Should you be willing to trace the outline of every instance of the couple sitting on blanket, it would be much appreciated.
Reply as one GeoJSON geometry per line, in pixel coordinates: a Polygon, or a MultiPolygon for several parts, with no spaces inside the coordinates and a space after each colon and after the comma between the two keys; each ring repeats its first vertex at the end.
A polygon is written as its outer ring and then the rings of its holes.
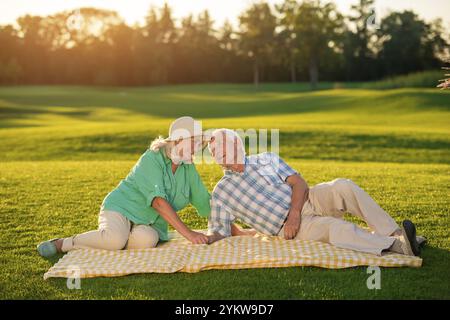
{"type": "Polygon", "coordinates": [[[182,117],[172,123],[169,132],[169,137],[156,139],[138,161],[129,173],[103,201],[98,218],[99,229],[66,238],[59,238],[46,241],[38,245],[38,252],[45,257],[79,248],[90,248],[110,250],[152,248],[159,242],[168,240],[168,223],[193,244],[209,244],[230,236],[253,235],[257,232],[269,236],[277,235],[286,239],[314,240],[329,243],[338,247],[379,255],[385,250],[406,255],[419,255],[421,242],[425,238],[416,237],[415,224],[405,219],[400,226],[363,190],[351,180],[341,178],[318,184],[310,188],[302,177],[276,154],[268,153],[246,156],[243,141],[234,131],[226,129],[215,130],[208,138],[202,133],[198,122],[190,117],[182,117]],[[210,195],[204,185],[192,161],[193,154],[207,146],[215,160],[224,170],[224,174],[210,195]],[[191,230],[176,213],[190,203],[196,208],[200,216],[208,217],[208,235],[191,230]],[[343,219],[345,212],[361,218],[370,226],[371,232],[343,219]],[[254,229],[242,229],[235,224],[235,220],[239,220],[254,229]]]}

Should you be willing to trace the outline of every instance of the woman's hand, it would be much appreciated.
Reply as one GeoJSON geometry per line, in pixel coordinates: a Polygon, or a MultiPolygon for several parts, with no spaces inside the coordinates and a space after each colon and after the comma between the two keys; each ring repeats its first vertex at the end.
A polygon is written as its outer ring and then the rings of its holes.
{"type": "Polygon", "coordinates": [[[207,236],[201,233],[196,232],[191,230],[184,224],[168,202],[164,199],[160,197],[155,197],[152,203],[152,206],[163,218],[165,220],[178,231],[181,235],[194,244],[208,244],[209,240],[207,236]]]}
{"type": "Polygon", "coordinates": [[[208,244],[209,242],[209,238],[205,234],[193,231],[190,231],[187,236],[186,238],[192,243],[195,244],[208,244]]]}

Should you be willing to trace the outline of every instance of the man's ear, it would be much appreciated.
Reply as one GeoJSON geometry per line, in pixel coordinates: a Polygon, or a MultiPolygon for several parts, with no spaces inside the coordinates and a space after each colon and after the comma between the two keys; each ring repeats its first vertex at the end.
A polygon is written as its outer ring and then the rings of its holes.
{"type": "Polygon", "coordinates": [[[234,160],[234,164],[238,164],[239,163],[238,156],[238,141],[237,137],[234,137],[234,144],[233,149],[234,157],[233,162],[234,160]]]}
{"type": "Polygon", "coordinates": [[[212,144],[215,140],[215,137],[211,137],[208,142],[208,148],[211,154],[213,154],[213,149],[212,151],[213,147],[212,144]]]}

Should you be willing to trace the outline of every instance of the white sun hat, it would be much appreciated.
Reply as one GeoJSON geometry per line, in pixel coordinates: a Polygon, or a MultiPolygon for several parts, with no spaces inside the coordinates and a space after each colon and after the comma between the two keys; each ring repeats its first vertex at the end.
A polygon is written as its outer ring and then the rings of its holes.
{"type": "Polygon", "coordinates": [[[173,121],[170,126],[169,131],[169,137],[165,139],[168,141],[176,141],[180,139],[184,139],[203,135],[201,123],[200,121],[195,120],[191,117],[187,116],[183,116],[173,121]]]}

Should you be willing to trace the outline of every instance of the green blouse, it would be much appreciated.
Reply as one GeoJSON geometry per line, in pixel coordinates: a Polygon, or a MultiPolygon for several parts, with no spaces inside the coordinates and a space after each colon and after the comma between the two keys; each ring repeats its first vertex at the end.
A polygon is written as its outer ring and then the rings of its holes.
{"type": "Polygon", "coordinates": [[[185,207],[190,203],[196,208],[199,215],[204,217],[208,217],[210,213],[210,195],[203,184],[194,164],[180,164],[173,175],[171,165],[172,163],[163,150],[155,151],[147,150],[140,158],[125,179],[121,180],[117,187],[106,196],[102,204],[102,209],[119,212],[136,224],[152,225],[158,232],[161,241],[168,241],[168,224],[151,205],[154,198],[159,197],[163,198],[168,201],[175,211],[179,211],[185,207]]]}

